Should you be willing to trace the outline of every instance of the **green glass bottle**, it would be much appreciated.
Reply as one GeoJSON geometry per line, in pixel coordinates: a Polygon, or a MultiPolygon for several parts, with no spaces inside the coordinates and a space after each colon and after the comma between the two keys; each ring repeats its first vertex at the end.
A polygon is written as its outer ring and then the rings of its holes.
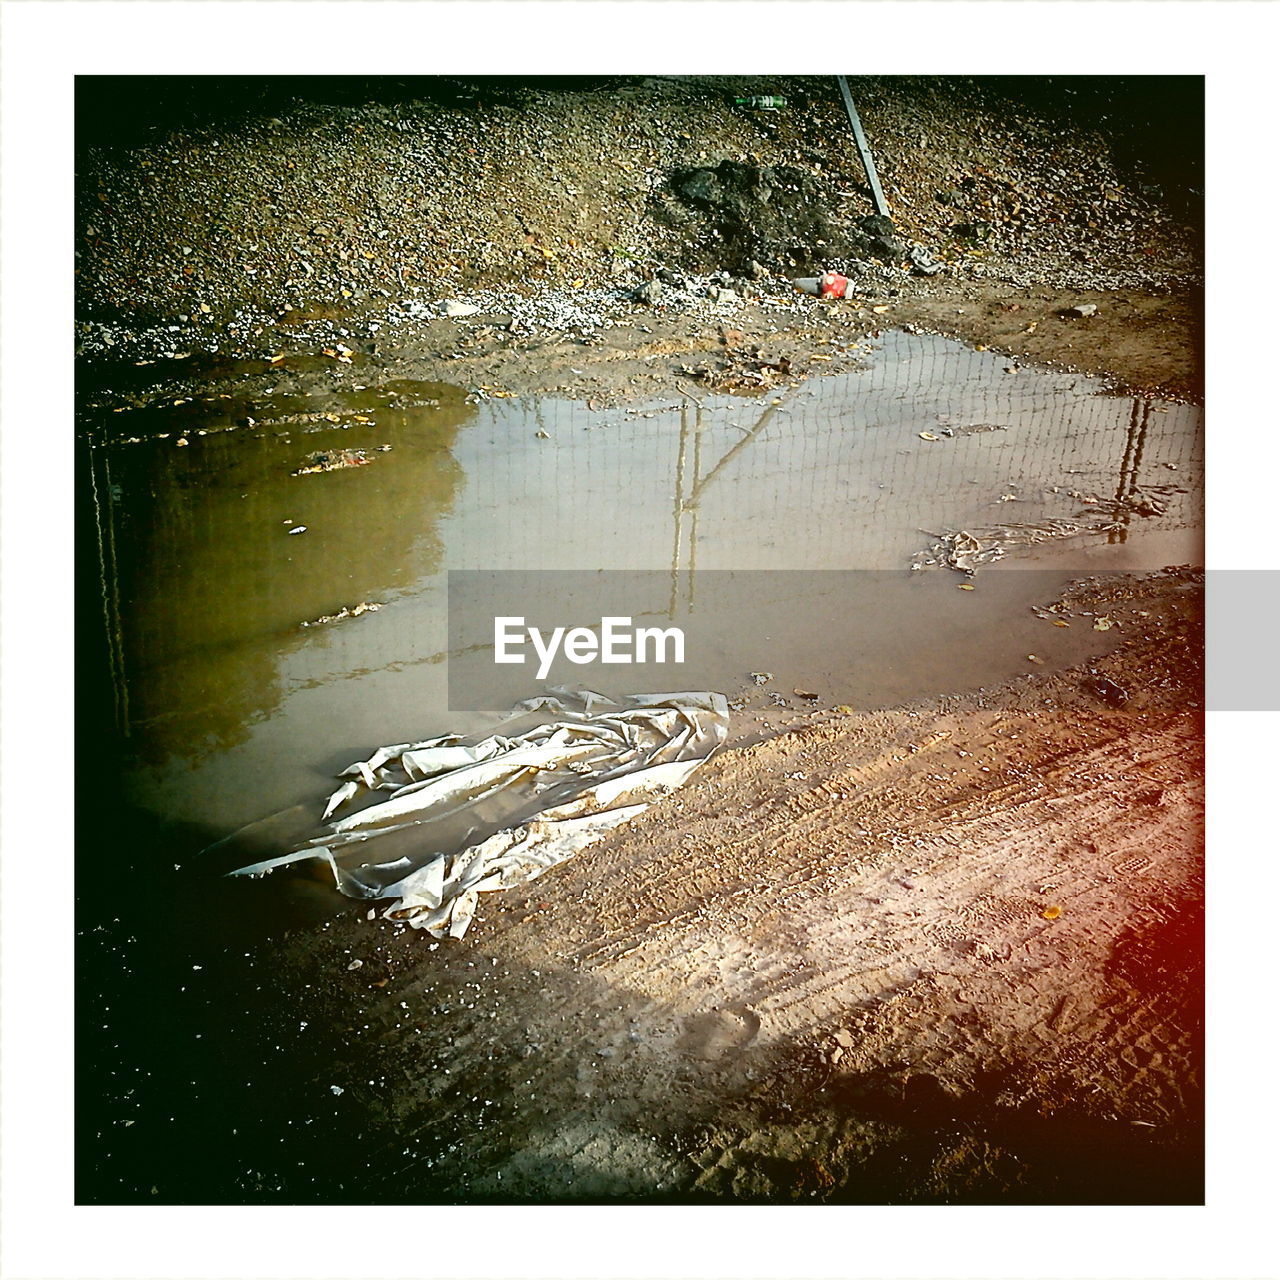
{"type": "Polygon", "coordinates": [[[739,97],[734,99],[735,104],[757,109],[775,110],[785,107],[786,103],[785,97],[778,95],[756,95],[748,97],[739,97]]]}

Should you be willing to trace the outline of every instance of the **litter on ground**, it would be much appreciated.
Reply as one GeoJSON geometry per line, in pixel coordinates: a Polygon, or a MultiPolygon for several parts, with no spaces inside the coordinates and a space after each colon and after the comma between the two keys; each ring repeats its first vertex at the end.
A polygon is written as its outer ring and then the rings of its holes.
{"type": "Polygon", "coordinates": [[[594,693],[561,690],[520,704],[511,718],[538,720],[514,735],[495,734],[473,743],[457,735],[379,748],[369,759],[353,764],[340,775],[348,779],[331,795],[322,817],[329,830],[289,853],[237,869],[232,875],[259,875],[293,862],[317,858],[330,864],[338,889],[349,897],[396,899],[382,915],[437,936],[462,937],[474,916],[478,894],[525,883],[592,844],[683,783],[727,738],[728,714],[725,697],[712,692],[629,696],[617,702],[594,693]],[[390,794],[330,823],[333,813],[378,791],[390,794]]]}

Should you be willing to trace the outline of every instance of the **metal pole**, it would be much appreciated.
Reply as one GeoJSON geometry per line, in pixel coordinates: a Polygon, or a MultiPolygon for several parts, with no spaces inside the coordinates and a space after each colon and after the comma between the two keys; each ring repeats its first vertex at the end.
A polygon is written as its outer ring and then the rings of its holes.
{"type": "Polygon", "coordinates": [[[876,212],[881,216],[890,217],[888,205],[880,185],[870,148],[860,122],[845,75],[837,76],[837,80],[852,129],[863,168],[870,187],[876,212]]]}

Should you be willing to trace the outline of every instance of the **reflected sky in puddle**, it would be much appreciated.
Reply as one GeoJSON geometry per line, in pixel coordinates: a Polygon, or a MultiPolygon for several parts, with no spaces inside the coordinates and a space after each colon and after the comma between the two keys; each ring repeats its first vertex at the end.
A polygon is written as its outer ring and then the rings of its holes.
{"type": "MultiPolygon", "coordinates": [[[[984,568],[982,626],[974,626],[974,593],[955,592],[958,576],[943,569],[912,575],[906,567],[932,531],[1072,516],[1081,506],[1070,490],[1111,498],[1161,485],[1165,514],[1131,519],[1128,528],[1036,548],[1010,561],[1057,574],[1201,562],[1200,409],[1100,394],[1097,382],[1070,373],[1004,372],[1010,360],[941,339],[887,333],[873,344],[865,371],[815,380],[770,400],[678,397],[662,405],[596,411],[556,399],[466,401],[460,390],[404,384],[350,399],[333,422],[305,418],[299,404],[256,405],[259,427],[197,437],[189,407],[173,411],[191,444],[155,441],[85,450],[83,607],[101,618],[104,658],[85,675],[112,689],[115,718],[129,729],[129,793],[146,808],[218,831],[328,791],[333,771],[377,745],[479,726],[482,716],[447,711],[445,570],[646,569],[666,575],[670,609],[691,609],[701,570],[875,570],[856,609],[771,593],[767,649],[737,642],[673,683],[739,687],[761,665],[856,706],[949,690],[1012,674],[1009,653],[991,654],[993,630],[1027,651],[1017,628],[1053,583],[984,568]],[[305,477],[291,474],[315,452],[334,447],[377,449],[370,465],[305,477]],[[300,624],[367,600],[380,611],[313,629],[300,624]],[[886,626],[841,642],[853,613],[882,615],[886,626]],[[958,642],[946,626],[967,616],[958,642]]],[[[742,591],[723,607],[726,635],[741,636],[742,591]]],[[[716,592],[707,586],[700,608],[714,619],[716,592]]],[[[535,692],[532,672],[515,697],[535,692]]]]}

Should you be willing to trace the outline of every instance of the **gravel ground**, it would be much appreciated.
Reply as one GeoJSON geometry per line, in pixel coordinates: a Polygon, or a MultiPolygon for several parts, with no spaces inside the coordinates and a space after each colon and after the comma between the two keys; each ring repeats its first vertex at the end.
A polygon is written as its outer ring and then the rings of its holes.
{"type": "MultiPolygon", "coordinates": [[[[789,280],[831,268],[847,272],[858,290],[837,329],[910,324],[1184,396],[1198,394],[1199,197],[1194,145],[1175,163],[1150,117],[1188,108],[1183,89],[1165,94],[1123,82],[863,78],[852,84],[895,220],[888,233],[876,219],[832,78],[758,78],[616,79],[518,89],[512,82],[380,82],[339,102],[292,95],[287,81],[237,99],[209,83],[109,134],[92,128],[92,112],[120,86],[96,80],[83,89],[78,195],[79,350],[84,357],[129,363],[206,353],[254,358],[346,341],[442,375],[459,358],[471,383],[574,392],[571,378],[551,359],[533,371],[509,371],[502,353],[534,338],[575,348],[569,365],[581,368],[612,329],[611,354],[678,337],[689,348],[714,349],[729,328],[749,341],[827,341],[832,309],[796,293],[789,280]],[[784,110],[751,110],[733,98],[766,91],[786,95],[784,110]],[[1099,311],[1082,324],[1063,319],[1070,306],[1091,301],[1099,311]]],[[[681,360],[617,369],[597,373],[609,396],[635,395],[652,373],[678,378],[681,360]]]]}

